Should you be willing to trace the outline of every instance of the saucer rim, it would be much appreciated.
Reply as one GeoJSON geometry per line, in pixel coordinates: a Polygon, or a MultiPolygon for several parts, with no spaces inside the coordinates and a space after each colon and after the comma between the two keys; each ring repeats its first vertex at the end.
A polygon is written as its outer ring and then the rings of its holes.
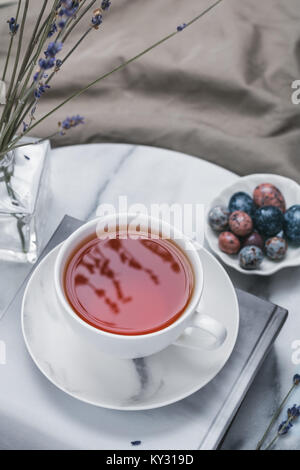
{"type": "Polygon", "coordinates": [[[235,331],[232,332],[233,336],[232,345],[225,359],[216,371],[213,376],[203,383],[199,388],[198,384],[186,393],[184,393],[177,397],[170,400],[165,400],[157,404],[141,405],[115,406],[108,404],[96,402],[77,395],[57,384],[43,369],[31,348],[30,343],[25,332],[24,313],[25,301],[33,279],[47,258],[54,254],[55,251],[58,251],[62,243],[61,243],[55,247],[43,258],[31,275],[27,283],[22,300],[21,315],[21,326],[23,338],[28,352],[32,360],[38,369],[47,380],[58,389],[73,398],[87,404],[101,408],[119,411],[143,411],[160,408],[174,404],[184,399],[189,397],[203,388],[211,382],[222,370],[230,358],[235,347],[238,335],[240,323],[240,318],[239,305],[235,288],[228,274],[218,259],[204,247],[197,251],[200,257],[201,250],[206,253],[212,262],[216,263],[221,270],[223,275],[229,283],[231,290],[231,295],[235,305],[234,309],[236,314],[236,322],[235,331]]]}

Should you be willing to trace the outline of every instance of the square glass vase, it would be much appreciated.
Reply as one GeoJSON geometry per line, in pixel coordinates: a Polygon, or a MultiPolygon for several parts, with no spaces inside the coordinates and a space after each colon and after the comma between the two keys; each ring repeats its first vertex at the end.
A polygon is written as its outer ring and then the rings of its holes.
{"type": "Polygon", "coordinates": [[[47,214],[47,206],[50,195],[49,172],[49,157],[50,145],[49,141],[45,141],[20,147],[9,153],[0,161],[0,260],[34,263],[38,257],[43,240],[45,221],[47,214]]]}

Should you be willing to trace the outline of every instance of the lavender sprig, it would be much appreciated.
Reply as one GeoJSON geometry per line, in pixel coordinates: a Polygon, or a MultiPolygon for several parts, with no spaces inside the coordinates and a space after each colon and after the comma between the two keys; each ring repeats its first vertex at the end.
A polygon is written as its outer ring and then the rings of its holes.
{"type": "Polygon", "coordinates": [[[5,119],[9,119],[10,114],[13,104],[14,96],[15,98],[14,88],[17,71],[21,50],[24,30],[29,4],[29,0],[25,0],[25,2],[21,24],[20,30],[18,36],[18,41],[16,55],[10,82],[7,93],[7,98],[8,96],[7,102],[2,114],[1,119],[0,128],[2,131],[2,125],[5,121],[5,119]]]}
{"type": "MultiPolygon", "coordinates": [[[[50,13],[44,26],[43,25],[44,30],[35,56],[28,64],[29,69],[28,74],[27,67],[23,73],[22,77],[18,77],[16,85],[12,91],[9,90],[7,94],[10,98],[7,103],[2,113],[0,125],[1,132],[0,139],[0,148],[6,148],[12,137],[15,134],[20,123],[16,127],[16,119],[19,113],[30,94],[34,91],[34,87],[30,87],[30,89],[26,91],[27,85],[32,74],[35,63],[41,51],[48,34],[49,28],[56,10],[59,0],[55,0],[50,13]],[[17,100],[15,99],[19,86],[24,78],[23,87],[22,88],[17,100]],[[13,106],[15,107],[12,117],[11,114],[13,106]],[[26,72],[28,76],[24,79],[26,72]]],[[[24,8],[19,40],[18,49],[21,42],[28,4],[27,0],[26,1],[24,8]]],[[[14,81],[11,78],[11,89],[14,81]]],[[[17,54],[15,65],[19,59],[17,54]]],[[[40,15],[38,21],[41,19],[40,15]]]]}
{"type": "Polygon", "coordinates": [[[19,28],[19,25],[14,17],[11,18],[11,19],[7,21],[7,22],[9,26],[10,33],[12,36],[16,34],[19,28]]]}
{"type": "Polygon", "coordinates": [[[84,6],[85,0],[83,0],[79,8],[72,24],[68,25],[68,26],[65,31],[62,38],[62,41],[64,44],[66,40],[76,26],[90,9],[94,4],[95,4],[96,0],[91,0],[89,4],[86,7],[81,13],[80,16],[78,13],[83,6],[84,6]]]}
{"type": "MultiPolygon", "coordinates": [[[[26,59],[25,68],[23,71],[25,75],[31,68],[33,63],[35,63],[40,53],[41,49],[39,46],[44,43],[47,38],[51,37],[51,31],[55,28],[54,23],[56,18],[57,12],[57,7],[59,4],[59,0],[56,0],[53,5],[52,9],[39,28],[41,17],[39,17],[37,27],[34,35],[31,41],[29,55],[26,59]],[[37,50],[34,49],[38,44],[37,50]]],[[[45,0],[47,4],[48,1],[49,0],[45,0]]]]}
{"type": "Polygon", "coordinates": [[[111,5],[111,2],[108,0],[102,0],[101,7],[101,8],[103,11],[108,10],[111,5]]]}
{"type": "MultiPolygon", "coordinates": [[[[29,79],[34,62],[33,61],[29,72],[20,94],[19,99],[12,117],[11,122],[14,123],[14,129],[11,134],[13,134],[25,120],[28,113],[29,113],[30,122],[25,129],[23,124],[23,135],[25,130],[29,128],[34,118],[34,114],[36,110],[36,90],[34,86],[34,81],[37,81],[37,76],[40,72],[35,73],[33,83],[24,96],[25,88],[29,79]],[[34,93],[33,97],[28,105],[26,103],[29,96],[33,91],[34,93]],[[26,105],[26,109],[22,106],[24,102],[26,105]]],[[[54,71],[46,80],[45,85],[49,82],[56,72],[59,71],[62,65],[74,51],[82,41],[93,28],[91,25],[88,29],[63,59],[56,59],[54,71]]],[[[63,3],[63,2],[56,0],[52,10],[52,15],[48,16],[46,24],[42,26],[45,30],[41,43],[42,44],[49,35],[48,31],[53,29],[53,14],[57,16],[63,3]],[[48,33],[45,37],[45,32],[48,33]]],[[[59,32],[53,44],[57,44],[61,32],[67,30],[67,36],[74,27],[88,11],[90,7],[94,4],[96,0],[91,0],[80,16],[79,18],[73,17],[72,20],[74,19],[73,24],[69,29],[66,27],[59,32]]],[[[40,57],[39,62],[40,67],[46,70],[54,67],[54,59],[46,60],[40,57]]],[[[78,13],[83,7],[87,0],[81,0],[78,8],[78,2],[76,2],[76,12],[78,13]]],[[[60,44],[64,43],[66,36],[63,36],[60,44]]],[[[36,56],[40,52],[41,46],[37,51],[36,56]]],[[[26,74],[28,67],[24,69],[26,74]]],[[[70,3],[66,6],[70,7],[70,3]]],[[[7,128],[5,130],[7,133],[7,128]]]]}
{"type": "MultiPolygon", "coordinates": [[[[263,443],[264,443],[269,432],[278,418],[293,391],[300,383],[300,374],[295,374],[293,378],[293,384],[292,386],[282,401],[276,412],[274,414],[263,436],[257,445],[256,450],[261,450],[263,443]]],[[[267,449],[271,447],[275,442],[279,436],[287,433],[291,426],[288,428],[290,422],[290,418],[288,415],[288,420],[280,424],[278,431],[278,434],[268,446],[267,449]]],[[[290,409],[289,408],[288,413],[294,411],[294,407],[290,409]]],[[[300,406],[299,409],[300,411],[300,406]]]]}
{"type": "MultiPolygon", "coordinates": [[[[73,17],[74,18],[79,8],[79,6],[80,2],[75,0],[62,0],[58,8],[58,17],[57,24],[60,29],[61,30],[63,30],[70,21],[73,17]]],[[[57,36],[60,37],[61,33],[61,31],[57,36]]]]}
{"type": "MultiPolygon", "coordinates": [[[[4,129],[3,134],[4,137],[1,136],[1,147],[9,142],[16,130],[24,120],[27,113],[30,108],[30,122],[26,129],[28,129],[33,121],[37,103],[37,98],[41,96],[40,90],[35,88],[34,79],[32,84],[27,91],[26,87],[31,75],[36,59],[37,58],[53,24],[53,15],[59,14],[62,18],[65,14],[68,19],[78,10],[80,1],[59,0],[55,0],[47,23],[39,46],[32,62],[18,99],[15,105],[15,109],[12,117],[4,129]],[[27,111],[23,114],[24,103],[27,101],[32,93],[33,99],[27,111]],[[20,118],[20,113],[22,114],[20,118]]],[[[40,68],[39,74],[43,70],[47,70],[52,68],[56,65],[55,54],[60,51],[62,44],[58,42],[58,34],[55,41],[50,43],[45,53],[45,58],[40,58],[38,63],[40,68]]],[[[15,98],[19,84],[18,82],[12,95],[12,103],[15,99],[15,98]]],[[[10,115],[12,107],[4,110],[6,114],[10,115]]],[[[43,87],[43,93],[47,87],[46,82],[43,87]]],[[[23,124],[23,132],[21,136],[25,133],[23,124]]],[[[84,4],[85,0],[81,2],[84,4]]]]}
{"type": "MultiPolygon", "coordinates": [[[[116,67],[112,70],[100,76],[91,82],[81,89],[75,92],[65,99],[65,100],[43,116],[32,125],[27,128],[25,132],[21,136],[17,136],[10,144],[5,150],[0,150],[0,157],[8,151],[18,147],[23,145],[22,144],[16,145],[22,136],[27,134],[43,121],[59,109],[70,101],[79,96],[99,82],[116,72],[122,69],[127,66],[131,63],[137,60],[152,50],[173,37],[180,32],[176,28],[176,30],[161,39],[145,49],[139,53],[116,67]]],[[[217,0],[211,5],[187,23],[186,24],[186,28],[190,26],[214,8],[224,0],[217,0]]]]}
{"type": "Polygon", "coordinates": [[[278,439],[282,436],[287,434],[293,426],[293,422],[300,416],[300,406],[294,404],[293,407],[288,409],[287,414],[287,419],[282,422],[279,426],[277,433],[275,436],[265,449],[266,450],[268,450],[272,448],[278,439]]]}
{"type": "MultiPolygon", "coordinates": [[[[46,83],[47,83],[51,80],[55,73],[55,72],[59,71],[61,67],[87,36],[92,30],[93,29],[99,29],[99,27],[102,23],[103,19],[102,12],[102,10],[98,8],[98,9],[94,10],[90,26],[74,45],[64,58],[62,60],[58,59],[56,62],[56,66],[54,71],[49,77],[46,83]]],[[[62,39],[62,45],[65,41],[66,37],[65,35],[62,39]]],[[[95,3],[95,1],[94,0],[90,3],[95,3]]],[[[91,4],[87,7],[89,8],[91,4]]]]}
{"type": "Polygon", "coordinates": [[[28,43],[27,49],[24,55],[23,61],[20,68],[19,73],[18,82],[19,82],[25,70],[33,48],[34,48],[35,44],[37,40],[37,32],[44,13],[48,2],[48,0],[44,0],[43,5],[42,5],[35,25],[30,39],[28,43]]]}
{"type": "Polygon", "coordinates": [[[96,9],[93,14],[91,22],[94,29],[98,29],[99,27],[102,23],[102,10],[100,9],[96,9]]]}
{"type": "Polygon", "coordinates": [[[43,71],[50,69],[54,67],[57,68],[58,63],[59,59],[56,58],[56,54],[60,52],[63,46],[61,42],[50,42],[44,52],[45,58],[39,58],[39,66],[40,68],[38,72],[36,72],[32,80],[37,83],[36,87],[34,91],[34,101],[31,108],[30,115],[30,121],[28,125],[23,121],[23,134],[27,129],[31,124],[34,119],[34,115],[38,101],[50,86],[43,80],[48,78],[48,75],[43,71]]]}
{"type": "Polygon", "coordinates": [[[187,23],[184,23],[178,26],[177,27],[177,31],[180,32],[184,30],[182,29],[185,29],[187,25],[185,24],[187,23]]]}
{"type": "MultiPolygon", "coordinates": [[[[11,37],[8,49],[8,52],[6,57],[6,61],[4,67],[2,78],[3,82],[5,80],[6,76],[7,69],[10,57],[11,50],[13,42],[15,36],[16,35],[11,33],[11,37]]],[[[15,23],[17,23],[18,18],[20,10],[21,4],[21,0],[19,0],[16,14],[15,23]]],[[[1,132],[1,127],[0,130],[1,132]]]]}
{"type": "MultiPolygon", "coordinates": [[[[57,32],[57,28],[56,21],[58,13],[58,10],[61,4],[61,0],[55,0],[52,7],[51,11],[35,36],[32,40],[32,45],[30,53],[27,59],[28,62],[25,67],[24,74],[28,73],[27,77],[31,78],[33,68],[36,64],[42,50],[42,48],[46,40],[57,32]],[[38,47],[35,51],[35,47],[38,43],[38,47]],[[29,61],[29,57],[31,57],[29,61]]],[[[57,41],[58,37],[54,40],[57,41]]]]}
{"type": "Polygon", "coordinates": [[[57,27],[56,22],[53,22],[50,27],[50,29],[48,33],[48,38],[52,37],[57,31],[57,27]]]}
{"type": "MultiPolygon", "coordinates": [[[[83,117],[79,115],[73,115],[75,116],[64,118],[66,119],[62,122],[58,122],[59,130],[50,135],[45,138],[37,139],[37,140],[33,142],[23,143],[22,146],[23,147],[30,145],[36,145],[45,140],[45,139],[49,139],[54,137],[58,135],[65,135],[67,131],[81,124],[84,124],[85,122],[83,117]]],[[[23,123],[23,127],[24,131],[24,133],[28,126],[26,123],[23,123]]],[[[30,158],[25,156],[26,160],[30,158]]]]}
{"type": "Polygon", "coordinates": [[[69,130],[74,127],[76,127],[81,124],[84,124],[84,119],[82,116],[78,115],[75,115],[71,117],[67,117],[62,123],[59,122],[58,124],[61,129],[60,133],[63,135],[65,134],[65,131],[69,130]]]}
{"type": "MultiPolygon", "coordinates": [[[[57,37],[55,42],[50,42],[45,52],[44,51],[45,58],[41,58],[39,61],[40,71],[36,73],[34,77],[34,81],[37,81],[37,77],[40,77],[41,70],[46,70],[54,68],[54,72],[48,77],[44,75],[41,76],[48,78],[44,83],[40,82],[38,87],[35,89],[34,94],[35,101],[31,105],[30,120],[29,124],[25,126],[23,124],[23,134],[31,124],[34,118],[34,114],[36,110],[37,101],[48,88],[51,88],[48,84],[51,79],[56,72],[60,70],[61,67],[68,58],[85,38],[89,32],[93,29],[98,29],[102,21],[102,10],[98,8],[94,11],[92,16],[91,25],[88,29],[75,44],[73,47],[64,58],[63,60],[56,58],[56,54],[60,52],[63,46],[63,42],[58,42],[57,37]]],[[[68,16],[72,16],[69,12],[68,16]]],[[[22,115],[22,123],[24,121],[22,115]]]]}

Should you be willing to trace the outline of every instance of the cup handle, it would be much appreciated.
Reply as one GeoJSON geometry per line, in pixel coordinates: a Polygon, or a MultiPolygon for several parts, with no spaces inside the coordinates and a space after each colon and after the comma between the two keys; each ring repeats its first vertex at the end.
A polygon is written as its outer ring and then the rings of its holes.
{"type": "Polygon", "coordinates": [[[219,348],[224,342],[227,336],[227,330],[221,323],[210,316],[202,312],[201,306],[198,306],[190,324],[185,330],[179,338],[175,341],[175,345],[192,349],[211,350],[219,348]]]}

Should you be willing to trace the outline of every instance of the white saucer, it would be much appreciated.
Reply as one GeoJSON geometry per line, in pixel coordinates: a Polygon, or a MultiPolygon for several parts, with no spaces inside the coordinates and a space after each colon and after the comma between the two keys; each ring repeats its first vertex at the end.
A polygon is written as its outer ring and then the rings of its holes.
{"type": "Polygon", "coordinates": [[[101,353],[74,335],[58,306],[54,290],[53,275],[54,262],[58,251],[58,246],[45,257],[37,267],[29,281],[24,294],[22,309],[22,330],[26,345],[33,360],[42,373],[56,386],[73,397],[93,405],[120,410],[142,410],[160,407],[179,401],[202,388],[218,374],[230,357],[237,338],[239,322],[239,310],[236,294],[228,275],[216,259],[204,249],[200,253],[203,264],[205,276],[203,299],[205,310],[225,325],[228,332],[227,340],[218,350],[202,352],[172,345],[163,351],[145,359],[129,360],[116,359],[101,353]]]}

